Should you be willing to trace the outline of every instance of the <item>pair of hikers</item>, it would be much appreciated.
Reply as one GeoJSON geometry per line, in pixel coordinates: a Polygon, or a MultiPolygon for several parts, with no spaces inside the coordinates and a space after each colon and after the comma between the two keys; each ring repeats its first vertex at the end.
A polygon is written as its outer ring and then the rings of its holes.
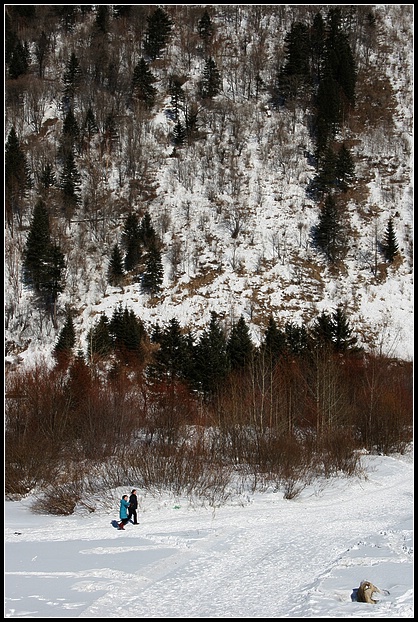
{"type": "Polygon", "coordinates": [[[139,524],[137,518],[137,510],[138,504],[137,493],[136,489],[133,489],[129,498],[127,494],[123,495],[120,502],[120,509],[119,514],[120,518],[120,522],[118,525],[119,530],[124,530],[124,527],[133,516],[133,524],[139,524]]]}

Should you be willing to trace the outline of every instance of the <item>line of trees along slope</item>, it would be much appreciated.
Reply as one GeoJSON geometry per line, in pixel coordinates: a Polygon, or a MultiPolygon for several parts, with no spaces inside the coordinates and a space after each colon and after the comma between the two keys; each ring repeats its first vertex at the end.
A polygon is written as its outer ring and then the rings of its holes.
{"type": "Polygon", "coordinates": [[[224,492],[234,473],[245,473],[255,487],[276,481],[290,498],[315,477],[361,473],[359,451],[403,452],[412,439],[412,404],[411,365],[360,351],[342,309],[318,317],[311,331],[289,324],[281,329],[271,316],[262,344],[256,349],[249,338],[248,328],[242,316],[228,336],[214,312],[209,325],[198,340],[183,332],[175,318],[165,326],[155,325],[150,337],[133,313],[118,307],[109,321],[100,317],[89,339],[89,365],[81,352],[73,354],[74,334],[70,315],[55,348],[57,363],[53,371],[41,365],[30,371],[22,370],[8,377],[6,389],[6,493],[23,494],[40,487],[48,497],[52,482],[63,479],[63,491],[71,487],[74,506],[87,491],[83,464],[94,465],[100,471],[104,464],[118,483],[135,480],[152,489],[161,485],[190,495],[220,495],[219,481],[224,492]],[[205,479],[210,472],[214,479],[211,484],[205,479]]]}

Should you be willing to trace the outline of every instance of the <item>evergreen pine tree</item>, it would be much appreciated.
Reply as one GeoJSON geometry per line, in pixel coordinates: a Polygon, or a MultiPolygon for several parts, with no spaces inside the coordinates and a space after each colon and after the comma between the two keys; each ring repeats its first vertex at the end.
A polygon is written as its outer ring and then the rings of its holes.
{"type": "Polygon", "coordinates": [[[39,292],[45,280],[45,271],[46,261],[51,243],[49,216],[44,200],[39,199],[35,205],[24,252],[23,268],[24,282],[39,292]]]}
{"type": "Polygon", "coordinates": [[[110,285],[115,286],[119,286],[123,280],[124,274],[123,259],[121,251],[119,245],[116,243],[112,248],[112,250],[108,270],[108,281],[110,285]]]}
{"type": "Polygon", "coordinates": [[[343,143],[336,158],[335,167],[336,186],[344,192],[346,192],[353,182],[355,178],[355,168],[352,156],[348,148],[343,143]]]}
{"type": "Polygon", "coordinates": [[[185,379],[185,363],[188,357],[188,347],[186,339],[183,334],[179,322],[174,318],[169,321],[168,326],[162,329],[156,326],[152,335],[152,341],[159,344],[159,348],[154,353],[153,360],[149,370],[152,375],[162,380],[169,381],[175,379],[185,379]]]}
{"type": "Polygon", "coordinates": [[[200,37],[203,41],[207,47],[212,38],[214,34],[214,28],[209,14],[207,10],[205,10],[202,16],[198,22],[198,32],[200,37]]]}
{"type": "Polygon", "coordinates": [[[142,251],[141,244],[142,240],[140,227],[138,217],[134,212],[130,212],[127,216],[122,234],[122,245],[125,251],[124,267],[127,272],[134,270],[138,265],[142,256],[142,251]]]}
{"type": "Polygon", "coordinates": [[[145,212],[145,213],[141,220],[140,227],[140,236],[142,243],[145,248],[149,248],[151,245],[156,244],[157,240],[157,236],[153,225],[151,219],[149,212],[145,212]]]}
{"type": "Polygon", "coordinates": [[[342,13],[340,7],[334,7],[329,10],[327,18],[326,57],[326,62],[329,70],[333,78],[338,84],[344,97],[348,104],[354,105],[355,97],[355,90],[357,75],[354,58],[349,42],[348,37],[342,26],[342,13]]]}
{"type": "Polygon", "coordinates": [[[292,322],[286,322],[284,329],[286,344],[287,348],[291,353],[296,355],[300,355],[304,354],[307,350],[309,345],[309,339],[308,332],[305,326],[303,325],[300,326],[292,322]]]}
{"type": "Polygon", "coordinates": [[[145,60],[141,58],[136,66],[135,66],[132,79],[132,96],[137,100],[144,103],[147,108],[151,109],[155,102],[157,91],[153,85],[156,81],[155,77],[149,69],[145,60]]]}
{"type": "Polygon", "coordinates": [[[142,257],[142,252],[139,240],[137,239],[129,239],[124,260],[124,266],[126,271],[129,272],[135,271],[139,264],[142,257]]]}
{"type": "Polygon", "coordinates": [[[94,326],[89,330],[87,338],[87,356],[89,361],[98,358],[106,358],[111,353],[113,345],[109,327],[109,322],[106,315],[102,314],[94,326]]]}
{"type": "Polygon", "coordinates": [[[246,368],[249,364],[252,358],[254,351],[254,347],[250,337],[249,329],[242,315],[237,322],[232,328],[227,343],[227,351],[232,371],[233,370],[246,368]]]}
{"type": "Polygon", "coordinates": [[[352,329],[349,324],[346,314],[342,307],[339,305],[332,315],[333,329],[333,341],[335,350],[341,353],[357,349],[356,347],[357,339],[352,336],[352,329]]]}
{"type": "Polygon", "coordinates": [[[122,243],[124,248],[127,248],[131,239],[137,239],[140,234],[140,229],[138,215],[134,212],[129,212],[126,218],[122,234],[122,243]]]}
{"type": "Polygon", "coordinates": [[[71,139],[73,143],[78,139],[80,132],[78,123],[76,119],[72,108],[69,108],[66,114],[65,118],[63,122],[63,135],[71,139]]]}
{"type": "Polygon", "coordinates": [[[120,302],[115,308],[112,314],[109,324],[109,332],[111,336],[114,345],[124,343],[124,313],[123,308],[120,302]]]}
{"type": "Polygon", "coordinates": [[[25,154],[22,150],[14,126],[10,129],[5,148],[5,167],[4,171],[5,189],[5,206],[8,223],[12,225],[13,214],[17,214],[20,221],[22,216],[22,202],[26,194],[27,189],[31,187],[31,180],[25,154]]]}
{"type": "Polygon", "coordinates": [[[143,357],[143,352],[142,343],[145,336],[145,329],[141,320],[135,316],[134,312],[125,308],[123,316],[123,320],[124,350],[133,353],[138,356],[143,357]]]}
{"type": "Polygon", "coordinates": [[[51,312],[54,324],[56,320],[56,303],[58,296],[63,290],[63,280],[65,264],[64,256],[59,246],[51,241],[49,217],[44,201],[40,198],[36,203],[24,252],[23,269],[23,278],[25,283],[41,295],[51,312]]]}
{"type": "Polygon", "coordinates": [[[313,238],[316,245],[326,256],[332,264],[342,257],[345,250],[346,244],[344,238],[344,233],[340,220],[336,203],[334,196],[329,194],[326,197],[321,209],[319,222],[313,233],[313,238]]]}
{"type": "Polygon", "coordinates": [[[280,103],[284,102],[288,99],[294,99],[305,94],[306,90],[310,83],[310,52],[308,26],[300,22],[292,23],[290,32],[285,35],[285,54],[286,62],[279,72],[278,83],[279,81],[279,91],[280,103]]]}
{"type": "Polygon", "coordinates": [[[168,42],[173,25],[172,21],[168,14],[161,7],[157,7],[147,18],[147,22],[148,26],[145,34],[144,45],[144,50],[146,54],[151,60],[155,60],[159,55],[168,42]]]}
{"type": "Polygon", "coordinates": [[[349,106],[354,106],[355,102],[355,92],[357,81],[357,71],[353,54],[347,38],[345,35],[340,41],[340,56],[339,75],[338,82],[349,106]]]}
{"type": "Polygon", "coordinates": [[[163,281],[163,267],[161,257],[161,253],[157,246],[155,239],[154,241],[147,246],[147,253],[145,259],[145,267],[142,276],[142,289],[153,296],[159,291],[163,281]]]}
{"type": "Polygon", "coordinates": [[[152,343],[159,344],[162,338],[163,330],[158,321],[152,325],[152,328],[150,336],[150,340],[152,343]]]}
{"type": "Polygon", "coordinates": [[[385,231],[382,247],[383,254],[385,258],[389,263],[393,263],[395,257],[398,253],[398,245],[394,228],[392,216],[391,218],[390,216],[387,227],[385,231]]]}
{"type": "Polygon", "coordinates": [[[77,168],[72,150],[70,150],[65,157],[60,185],[63,201],[64,211],[69,221],[70,221],[74,211],[81,202],[80,190],[81,184],[81,177],[77,168]]]}
{"type": "Polygon", "coordinates": [[[122,309],[121,303],[114,311],[109,326],[109,332],[113,339],[114,346],[120,356],[128,363],[134,357],[135,361],[143,360],[144,356],[143,341],[146,335],[145,329],[141,320],[137,318],[132,310],[122,309]]]}
{"type": "Polygon", "coordinates": [[[331,126],[325,117],[318,111],[313,117],[312,131],[315,143],[315,147],[314,156],[316,164],[318,170],[319,163],[323,155],[333,138],[334,132],[331,126]]]}
{"type": "Polygon", "coordinates": [[[261,352],[267,356],[267,360],[274,364],[280,357],[285,351],[286,345],[286,337],[282,330],[279,329],[276,322],[271,315],[269,318],[267,327],[260,347],[261,352]]]}
{"type": "Polygon", "coordinates": [[[173,130],[173,142],[176,147],[180,147],[183,146],[186,140],[187,135],[185,127],[178,120],[173,130]]]}
{"type": "Polygon", "coordinates": [[[78,142],[80,138],[80,131],[79,126],[74,114],[72,107],[69,107],[65,116],[63,124],[63,128],[61,140],[61,149],[60,151],[64,160],[68,156],[69,152],[73,150],[75,146],[78,146],[78,142]]]}
{"type": "Polygon", "coordinates": [[[206,61],[201,80],[199,86],[200,94],[203,99],[215,97],[220,92],[222,84],[220,74],[214,61],[212,57],[209,57],[206,61]]]}
{"type": "Polygon", "coordinates": [[[59,363],[63,362],[63,360],[69,360],[72,354],[72,351],[75,345],[76,338],[74,325],[72,315],[69,311],[66,316],[66,320],[64,325],[60,332],[57,342],[54,349],[54,355],[59,363]]]}
{"type": "Polygon", "coordinates": [[[42,285],[42,289],[44,296],[52,311],[54,322],[56,317],[56,302],[60,293],[62,293],[64,287],[63,278],[65,266],[65,261],[64,256],[58,244],[52,242],[45,253],[44,262],[44,281],[42,285]]]}
{"type": "Polygon", "coordinates": [[[318,152],[321,153],[323,149],[334,137],[340,127],[342,112],[341,101],[338,84],[329,71],[324,70],[324,74],[319,83],[316,101],[315,131],[316,147],[318,152]]]}
{"type": "Polygon", "coordinates": [[[29,68],[30,55],[27,43],[23,43],[18,39],[13,50],[9,64],[9,79],[16,79],[28,72],[29,68]]]}
{"type": "Polygon", "coordinates": [[[217,314],[212,311],[209,326],[203,332],[195,348],[195,382],[198,388],[208,397],[213,396],[222,386],[230,370],[227,349],[227,340],[217,318],[217,314]]]}
{"type": "Polygon", "coordinates": [[[334,325],[332,317],[323,310],[320,315],[315,320],[311,331],[314,343],[317,346],[328,346],[333,344],[334,336],[334,325]]]}
{"type": "Polygon", "coordinates": [[[318,167],[318,172],[312,181],[311,188],[315,198],[321,197],[325,193],[329,193],[334,188],[336,181],[336,157],[333,150],[330,146],[326,146],[319,156],[318,167]]]}
{"type": "Polygon", "coordinates": [[[78,59],[74,52],[72,52],[68,61],[63,75],[64,89],[64,101],[65,111],[69,107],[74,105],[74,99],[82,80],[82,73],[80,64],[78,59]]]}
{"type": "Polygon", "coordinates": [[[345,312],[341,306],[338,306],[336,310],[331,314],[322,311],[320,316],[316,319],[312,327],[313,344],[317,347],[327,347],[331,346],[335,352],[340,353],[351,351],[355,352],[359,349],[356,345],[357,339],[352,336],[352,330],[350,326],[345,312]]]}
{"type": "Polygon", "coordinates": [[[317,153],[320,153],[329,142],[335,136],[341,125],[344,110],[354,105],[355,98],[356,70],[353,57],[347,36],[342,29],[341,8],[331,8],[327,17],[325,44],[321,66],[320,77],[316,100],[316,113],[314,122],[317,153]]]}

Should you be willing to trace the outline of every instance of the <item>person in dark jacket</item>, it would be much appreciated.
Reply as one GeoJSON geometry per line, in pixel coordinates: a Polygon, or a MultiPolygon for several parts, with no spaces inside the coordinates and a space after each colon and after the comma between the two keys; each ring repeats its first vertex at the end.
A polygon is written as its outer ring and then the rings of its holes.
{"type": "Polygon", "coordinates": [[[129,519],[128,516],[129,503],[128,499],[128,495],[127,494],[122,496],[120,503],[120,509],[119,513],[121,521],[118,526],[120,530],[124,530],[124,525],[126,525],[129,519]]]}
{"type": "Polygon", "coordinates": [[[134,522],[133,520],[133,524],[139,524],[137,518],[137,510],[138,504],[137,493],[136,489],[133,489],[130,496],[129,500],[128,519],[129,521],[133,516],[134,522]]]}

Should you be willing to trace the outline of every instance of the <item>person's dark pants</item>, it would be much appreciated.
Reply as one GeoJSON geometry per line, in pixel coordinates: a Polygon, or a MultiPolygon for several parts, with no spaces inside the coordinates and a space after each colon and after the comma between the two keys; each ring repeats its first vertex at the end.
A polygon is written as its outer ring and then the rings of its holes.
{"type": "Polygon", "coordinates": [[[128,511],[128,520],[130,520],[133,516],[133,522],[134,524],[138,524],[137,515],[137,510],[135,509],[130,508],[128,511]]]}

